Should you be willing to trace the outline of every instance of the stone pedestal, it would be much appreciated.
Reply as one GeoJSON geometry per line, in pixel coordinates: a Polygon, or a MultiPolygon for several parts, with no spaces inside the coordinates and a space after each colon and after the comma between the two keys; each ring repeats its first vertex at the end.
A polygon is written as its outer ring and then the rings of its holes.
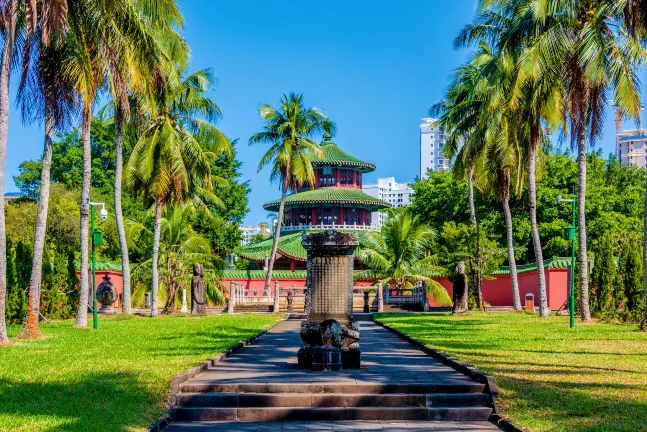
{"type": "Polygon", "coordinates": [[[342,366],[346,368],[358,368],[360,364],[359,329],[352,316],[353,254],[358,245],[357,238],[354,234],[344,233],[333,230],[327,230],[319,233],[304,234],[302,244],[307,252],[307,318],[302,324],[301,336],[303,343],[298,355],[300,368],[310,368],[314,370],[340,370],[342,366]]]}

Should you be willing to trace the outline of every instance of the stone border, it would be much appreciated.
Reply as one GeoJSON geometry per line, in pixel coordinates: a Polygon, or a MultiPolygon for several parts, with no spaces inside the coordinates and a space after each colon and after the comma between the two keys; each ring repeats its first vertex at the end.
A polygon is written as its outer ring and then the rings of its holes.
{"type": "Polygon", "coordinates": [[[526,430],[515,425],[510,421],[501,417],[498,405],[498,389],[494,377],[483,372],[465,363],[459,361],[442,352],[428,346],[422,342],[412,337],[401,331],[387,325],[377,319],[373,319],[375,323],[392,332],[416,347],[420,349],[428,355],[438,360],[442,363],[475,380],[485,385],[486,390],[490,394],[492,401],[493,412],[490,417],[490,420],[506,432],[530,432],[526,430]]]}
{"type": "Polygon", "coordinates": [[[149,427],[148,432],[160,432],[173,421],[171,413],[174,407],[176,399],[176,395],[179,393],[181,384],[203,372],[209,368],[225,360],[237,351],[244,347],[252,344],[269,331],[282,323],[288,318],[286,314],[282,319],[268,328],[245,340],[236,344],[228,349],[220,353],[214,357],[209,358],[196,366],[170,378],[170,387],[168,397],[168,406],[166,415],[149,427]]]}

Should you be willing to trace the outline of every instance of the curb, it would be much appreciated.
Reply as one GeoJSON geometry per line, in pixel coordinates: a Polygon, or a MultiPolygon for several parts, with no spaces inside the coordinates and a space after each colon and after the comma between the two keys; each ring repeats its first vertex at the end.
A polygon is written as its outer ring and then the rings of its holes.
{"type": "Polygon", "coordinates": [[[237,351],[244,347],[252,344],[262,336],[282,323],[286,320],[286,315],[284,318],[268,328],[245,340],[236,344],[228,349],[215,356],[210,358],[187,370],[170,378],[170,387],[168,397],[168,406],[166,415],[151,425],[148,429],[149,432],[160,432],[172,422],[171,412],[175,406],[176,396],[179,392],[181,384],[185,382],[215,365],[225,360],[237,351]]]}
{"type": "Polygon", "coordinates": [[[375,318],[374,322],[397,335],[401,338],[420,349],[428,355],[437,359],[442,363],[475,380],[485,385],[488,393],[490,394],[492,401],[493,412],[490,417],[490,420],[506,432],[530,432],[526,430],[515,425],[510,421],[501,417],[500,411],[498,405],[498,389],[495,378],[465,363],[459,361],[442,352],[428,346],[422,342],[376,319],[375,318]]]}

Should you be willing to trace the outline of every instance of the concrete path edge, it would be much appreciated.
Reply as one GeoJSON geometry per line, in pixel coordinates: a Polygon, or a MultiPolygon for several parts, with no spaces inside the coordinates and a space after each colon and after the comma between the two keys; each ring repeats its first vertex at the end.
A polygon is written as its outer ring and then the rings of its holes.
{"type": "Polygon", "coordinates": [[[485,389],[491,395],[493,411],[489,420],[507,432],[529,432],[528,430],[517,426],[509,420],[502,417],[498,405],[498,389],[494,377],[485,373],[477,369],[472,366],[457,360],[442,352],[430,347],[421,341],[374,318],[374,322],[384,328],[394,333],[418,348],[430,356],[435,358],[444,364],[473,379],[485,385],[485,389]]]}
{"type": "Polygon", "coordinates": [[[210,367],[214,366],[229,357],[238,350],[255,342],[261,337],[287,319],[287,314],[283,318],[268,328],[245,340],[236,344],[213,357],[209,358],[195,366],[185,371],[170,378],[170,386],[168,394],[168,405],[166,415],[156,421],[148,428],[149,432],[160,432],[172,422],[171,412],[175,406],[176,398],[181,385],[188,380],[205,371],[210,367]]]}

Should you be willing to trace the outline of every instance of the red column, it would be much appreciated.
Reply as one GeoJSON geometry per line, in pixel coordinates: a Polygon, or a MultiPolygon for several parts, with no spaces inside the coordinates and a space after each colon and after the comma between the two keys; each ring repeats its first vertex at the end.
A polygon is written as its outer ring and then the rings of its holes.
{"type": "Polygon", "coordinates": [[[353,170],[353,186],[354,188],[358,188],[357,181],[357,171],[353,170]]]}
{"type": "Polygon", "coordinates": [[[295,272],[295,262],[294,260],[290,260],[290,268],[291,272],[295,272]]]}
{"type": "Polygon", "coordinates": [[[311,224],[314,225],[317,223],[316,214],[316,208],[314,207],[312,207],[312,220],[311,224]]]}
{"type": "Polygon", "coordinates": [[[341,170],[342,169],[338,168],[336,170],[336,186],[339,187],[340,187],[340,176],[341,170]]]}
{"type": "Polygon", "coordinates": [[[360,225],[365,225],[365,210],[363,207],[360,212],[360,215],[361,221],[360,225]]]}
{"type": "Polygon", "coordinates": [[[338,224],[343,224],[344,218],[344,209],[341,205],[339,208],[338,224]]]}
{"type": "Polygon", "coordinates": [[[314,171],[315,177],[315,183],[314,187],[319,187],[319,169],[315,169],[314,171]]]}
{"type": "Polygon", "coordinates": [[[295,223],[294,218],[294,209],[290,209],[290,225],[293,226],[294,226],[295,223]]]}

